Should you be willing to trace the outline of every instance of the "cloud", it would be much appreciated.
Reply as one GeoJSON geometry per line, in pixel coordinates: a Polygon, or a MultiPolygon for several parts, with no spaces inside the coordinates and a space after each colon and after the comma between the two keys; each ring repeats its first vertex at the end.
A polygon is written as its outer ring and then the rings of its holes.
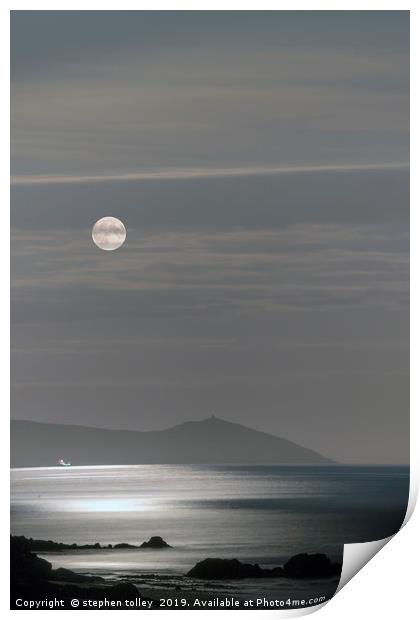
{"type": "Polygon", "coordinates": [[[94,222],[105,215],[114,215],[123,221],[127,230],[126,248],[152,231],[259,229],[264,228],[283,228],[302,223],[343,224],[362,226],[369,224],[386,223],[405,228],[408,220],[409,206],[409,172],[407,168],[381,168],[376,169],[338,170],[323,172],[302,171],[291,174],[244,174],[237,176],[218,176],[196,178],[160,179],[79,183],[42,183],[31,185],[13,185],[11,193],[12,203],[11,219],[13,227],[23,230],[52,231],[56,230],[73,231],[74,239],[79,239],[91,247],[90,233],[94,222]]]}
{"type": "Polygon", "coordinates": [[[409,25],[401,14],[391,20],[379,15],[373,21],[365,15],[355,16],[356,27],[350,36],[348,12],[343,20],[338,15],[314,26],[296,27],[307,22],[307,17],[273,16],[273,23],[255,13],[249,21],[243,18],[186,16],[170,26],[160,17],[132,17],[137,26],[135,34],[124,18],[113,17],[111,25],[105,15],[96,24],[93,18],[69,15],[65,26],[59,17],[47,16],[43,19],[28,16],[14,17],[17,53],[12,70],[12,171],[16,176],[103,177],[142,173],[187,170],[187,174],[196,174],[192,169],[251,168],[394,162],[405,162],[408,158],[409,104],[408,84],[409,68],[407,43],[401,35],[409,25]],[[72,48],[69,32],[73,28],[78,50],[72,48]],[[151,36],[144,23],[151,19],[155,36],[151,36]],[[332,37],[326,22],[337,22],[331,31],[342,34],[332,37]],[[375,37],[368,38],[365,29],[368,22],[375,37]],[[199,31],[186,25],[197,20],[199,31]],[[56,23],[61,36],[47,25],[56,23]],[[352,37],[357,37],[357,47],[348,44],[352,37]],[[125,22],[123,31],[118,31],[118,23],[125,22]],[[78,20],[84,27],[75,28],[78,20]],[[285,24],[294,23],[290,31],[285,24]],[[112,36],[103,37],[111,29],[112,36]]]}
{"type": "MultiPolygon", "coordinates": [[[[406,232],[384,227],[302,223],[285,229],[266,229],[231,231],[193,231],[149,232],[110,260],[91,246],[74,240],[72,233],[53,231],[47,243],[44,232],[37,238],[33,232],[18,231],[15,238],[12,267],[14,288],[13,299],[28,316],[65,318],[81,316],[147,316],[154,313],[161,316],[205,316],[211,314],[257,314],[261,312],[299,311],[310,312],[325,308],[377,306],[385,309],[407,304],[408,255],[404,247],[407,241],[406,232]]],[[[21,315],[16,310],[15,320],[21,315]]]]}
{"type": "Polygon", "coordinates": [[[407,170],[410,165],[406,162],[395,163],[326,165],[292,166],[281,166],[277,167],[263,166],[233,168],[179,169],[119,174],[74,176],[70,175],[18,175],[10,177],[12,185],[35,185],[76,184],[110,182],[139,181],[182,180],[214,178],[275,175],[289,174],[368,171],[407,170]]]}

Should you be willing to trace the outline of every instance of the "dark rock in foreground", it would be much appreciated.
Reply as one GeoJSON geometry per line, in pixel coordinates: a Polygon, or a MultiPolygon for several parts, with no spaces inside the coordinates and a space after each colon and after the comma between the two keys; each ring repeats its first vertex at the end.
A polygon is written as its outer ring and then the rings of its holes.
{"type": "Polygon", "coordinates": [[[138,590],[133,584],[125,582],[111,582],[98,577],[87,576],[62,568],[53,570],[50,562],[38,557],[31,552],[28,540],[23,537],[11,537],[11,609],[20,609],[17,600],[47,600],[59,599],[64,601],[63,609],[72,609],[71,599],[75,598],[81,601],[87,600],[102,601],[106,598],[110,601],[123,601],[122,608],[131,608],[125,601],[135,601],[140,595],[138,590]]]}
{"type": "Polygon", "coordinates": [[[28,579],[41,580],[49,578],[52,573],[52,567],[51,563],[31,553],[25,537],[11,537],[11,549],[10,553],[11,571],[11,575],[16,575],[19,579],[24,580],[28,579]]]}
{"type": "Polygon", "coordinates": [[[258,564],[246,564],[234,559],[209,558],[197,563],[187,574],[186,576],[203,579],[239,579],[257,577],[263,577],[263,571],[258,564]]]}
{"type": "Polygon", "coordinates": [[[120,543],[113,545],[112,549],[120,549],[137,548],[135,547],[137,546],[126,543],[120,543]]]}
{"type": "Polygon", "coordinates": [[[98,576],[90,576],[74,572],[68,569],[62,568],[57,568],[59,569],[52,570],[49,576],[49,578],[53,577],[53,581],[75,583],[102,582],[106,581],[102,577],[98,576]]]}
{"type": "Polygon", "coordinates": [[[140,546],[140,548],[151,548],[155,549],[166,548],[172,547],[170,545],[159,536],[153,536],[148,540],[150,541],[144,541],[140,546]]]}
{"type": "Polygon", "coordinates": [[[341,571],[341,565],[337,563],[332,563],[328,557],[324,554],[309,554],[303,553],[294,556],[287,561],[284,566],[285,576],[291,578],[299,579],[300,578],[323,578],[330,577],[334,575],[339,575],[341,571]]]}
{"type": "Polygon", "coordinates": [[[208,558],[196,564],[187,574],[186,576],[201,579],[220,579],[269,578],[279,577],[299,579],[300,578],[327,578],[335,575],[339,575],[341,571],[341,565],[337,563],[332,563],[326,555],[322,554],[299,554],[291,558],[285,563],[284,567],[279,566],[272,569],[266,569],[262,568],[257,564],[251,564],[243,563],[236,559],[208,558]]]}

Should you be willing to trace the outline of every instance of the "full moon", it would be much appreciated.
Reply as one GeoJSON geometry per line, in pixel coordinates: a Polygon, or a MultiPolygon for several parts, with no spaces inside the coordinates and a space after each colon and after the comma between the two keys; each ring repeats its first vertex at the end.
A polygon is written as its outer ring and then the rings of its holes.
{"type": "Polygon", "coordinates": [[[124,224],[118,219],[114,217],[103,217],[94,224],[92,231],[92,239],[98,248],[108,251],[115,250],[122,246],[126,238],[126,230],[124,224]]]}

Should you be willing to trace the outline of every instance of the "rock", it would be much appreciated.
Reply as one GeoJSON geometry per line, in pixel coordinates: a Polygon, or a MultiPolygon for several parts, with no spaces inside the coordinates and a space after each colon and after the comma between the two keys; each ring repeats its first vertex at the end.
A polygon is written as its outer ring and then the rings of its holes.
{"type": "Polygon", "coordinates": [[[276,578],[280,577],[285,578],[301,579],[308,578],[326,578],[341,574],[341,565],[337,563],[332,563],[326,555],[322,554],[299,554],[289,559],[283,567],[279,566],[271,569],[266,569],[262,568],[257,564],[247,564],[234,559],[208,558],[196,564],[187,574],[186,576],[201,579],[232,579],[255,578],[276,578]]]}
{"type": "Polygon", "coordinates": [[[21,580],[28,579],[36,581],[46,579],[50,576],[52,569],[51,563],[44,559],[38,557],[31,553],[27,538],[23,537],[11,537],[10,559],[11,567],[11,573],[17,575],[21,580]]]}
{"type": "MultiPolygon", "coordinates": [[[[108,544],[103,546],[98,542],[95,543],[81,544],[72,543],[72,544],[39,539],[27,538],[23,536],[13,536],[14,541],[20,541],[20,544],[25,546],[27,551],[36,552],[41,552],[75,550],[88,550],[92,549],[96,550],[103,549],[121,549],[138,548],[137,546],[127,543],[108,544]]],[[[159,536],[153,536],[147,541],[143,542],[140,546],[142,548],[152,548],[156,549],[163,548],[168,548],[172,547],[159,536]]]]}
{"type": "Polygon", "coordinates": [[[61,543],[50,540],[35,539],[22,536],[13,537],[14,540],[19,540],[27,546],[27,549],[33,552],[58,551],[63,551],[71,549],[101,549],[100,543],[78,545],[75,543],[70,544],[66,543],[61,543]]]}
{"type": "Polygon", "coordinates": [[[332,572],[333,575],[341,575],[342,569],[342,563],[336,562],[335,562],[331,564],[332,572]]]}
{"type": "Polygon", "coordinates": [[[97,597],[100,600],[104,598],[108,598],[112,600],[123,601],[126,599],[131,600],[136,600],[139,596],[139,592],[135,586],[128,582],[123,582],[115,583],[115,582],[111,585],[107,584],[96,588],[90,588],[87,591],[89,599],[93,592],[94,594],[93,598],[97,597]]]}
{"type": "MultiPolygon", "coordinates": [[[[53,571],[50,563],[31,552],[29,540],[22,537],[11,537],[11,609],[20,609],[16,601],[20,599],[35,600],[41,599],[51,601],[58,598],[63,601],[63,609],[72,609],[71,600],[76,597],[79,601],[88,600],[102,600],[106,599],[122,602],[122,608],[131,609],[129,602],[138,600],[140,593],[132,583],[122,582],[111,582],[100,577],[95,577],[84,575],[62,568],[53,571]]],[[[156,601],[143,597],[142,600],[151,601],[153,607],[158,606],[156,601]]]]}
{"type": "Polygon", "coordinates": [[[98,576],[92,576],[76,573],[68,569],[62,568],[57,568],[59,569],[52,570],[49,579],[55,581],[59,581],[73,583],[105,582],[105,581],[102,577],[98,576]]]}
{"type": "Polygon", "coordinates": [[[144,541],[140,546],[140,548],[155,548],[153,549],[167,548],[172,547],[167,543],[159,536],[152,536],[148,541],[144,541]]]}
{"type": "Polygon", "coordinates": [[[197,563],[187,574],[187,576],[202,579],[237,579],[261,577],[265,576],[265,571],[257,564],[246,564],[234,559],[209,558],[197,563]]]}
{"type": "Polygon", "coordinates": [[[294,556],[287,561],[284,566],[284,573],[285,577],[297,579],[304,578],[325,578],[340,574],[341,569],[341,565],[331,562],[329,558],[324,554],[309,554],[303,553],[294,556]]]}
{"type": "Polygon", "coordinates": [[[285,572],[283,567],[279,566],[280,567],[275,567],[272,569],[263,569],[265,574],[264,576],[271,577],[283,577],[285,576],[285,572]]]}

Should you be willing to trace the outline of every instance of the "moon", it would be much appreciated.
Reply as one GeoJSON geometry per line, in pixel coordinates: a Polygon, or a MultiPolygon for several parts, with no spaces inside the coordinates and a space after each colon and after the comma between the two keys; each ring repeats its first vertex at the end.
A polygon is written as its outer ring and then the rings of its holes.
{"type": "Polygon", "coordinates": [[[108,251],[116,250],[122,246],[126,238],[126,229],[123,223],[117,218],[109,216],[110,217],[104,217],[98,220],[94,225],[92,231],[92,238],[96,246],[103,250],[108,251]]]}

